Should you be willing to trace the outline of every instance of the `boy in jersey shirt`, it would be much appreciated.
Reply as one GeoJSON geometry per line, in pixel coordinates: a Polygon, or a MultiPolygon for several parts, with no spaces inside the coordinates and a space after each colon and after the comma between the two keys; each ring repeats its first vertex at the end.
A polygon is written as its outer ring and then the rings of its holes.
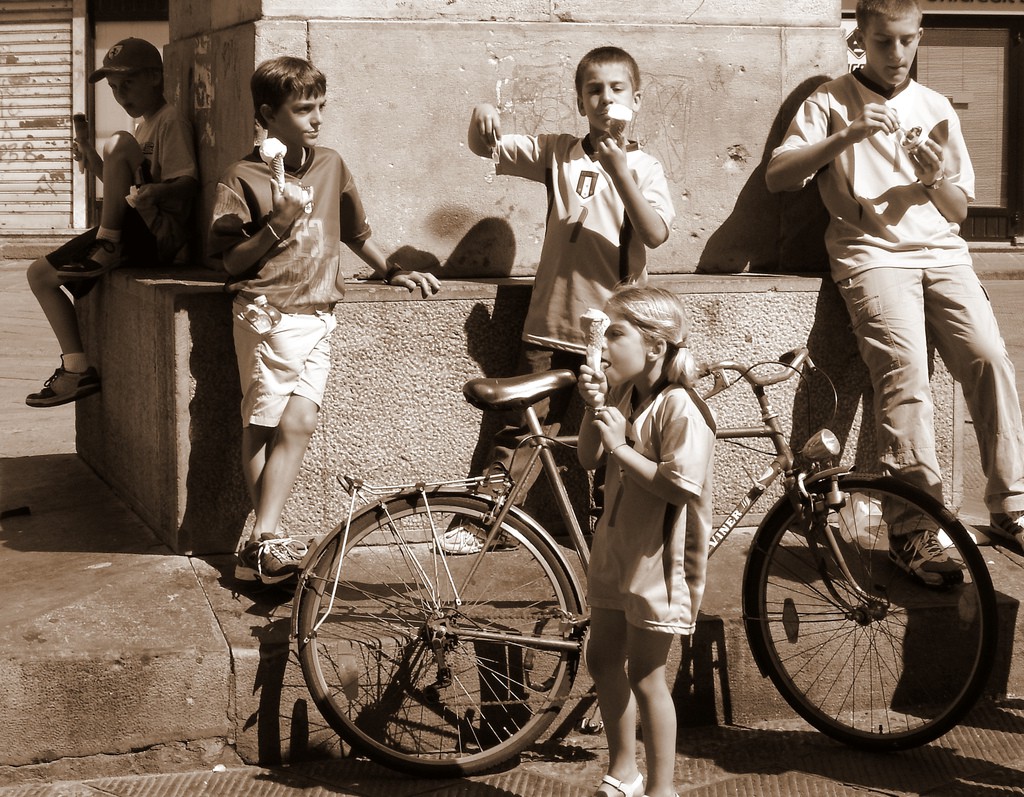
{"type": "Polygon", "coordinates": [[[235,294],[233,332],[242,391],[243,470],[256,515],[250,537],[240,551],[234,576],[240,580],[275,584],[294,578],[306,544],[282,534],[278,524],[316,424],[330,366],[330,337],[336,325],[334,306],[344,295],[341,249],[342,243],[386,282],[430,295],[440,289],[436,277],[387,265],[384,255],[374,242],[352,175],[337,151],[317,145],[326,99],[326,76],[305,59],[283,56],[259,64],[250,83],[258,123],[287,148],[284,158],[285,183],[281,188],[257,148],[230,168],[217,185],[208,250],[228,271],[227,289],[235,294]],[[238,315],[260,295],[282,314],[270,331],[257,331],[238,315]]]}
{"type": "MultiPolygon", "coordinates": [[[[657,160],[627,139],[612,107],[619,104],[634,113],[641,107],[640,72],[634,58],[618,47],[601,47],[588,52],[577,65],[575,80],[577,111],[588,120],[589,132],[582,138],[569,134],[502,135],[500,112],[490,103],[474,107],[468,131],[468,147],[480,157],[495,157],[497,174],[522,177],[545,185],[548,210],[545,235],[521,342],[518,374],[535,373],[555,368],[578,370],[585,357],[558,348],[565,344],[586,345],[578,318],[589,308],[602,308],[616,285],[623,282],[643,282],[646,278],[646,251],[667,241],[675,214],[663,168],[657,160]]],[[[510,468],[516,442],[527,432],[519,416],[509,417],[495,441],[494,460],[510,468]]],[[[548,432],[556,435],[573,394],[568,392],[535,406],[548,432]]],[[[451,553],[472,553],[481,546],[470,529],[450,529],[444,537],[445,548],[451,553]]],[[[513,478],[532,482],[537,474],[521,474],[513,471],[513,478]]]]}
{"type": "MultiPolygon", "coordinates": [[[[909,75],[923,32],[918,0],[860,0],[855,13],[867,60],[864,68],[824,84],[805,101],[767,167],[766,180],[770,191],[796,190],[815,178],[831,219],[826,235],[832,275],[847,306],[862,357],[868,368],[874,389],[876,432],[883,467],[942,499],[929,378],[928,343],[933,342],[953,377],[961,383],[979,442],[992,535],[1024,541],[1024,433],[1014,373],[987,296],[974,270],[968,248],[958,231],[974,192],[974,173],[956,113],[946,98],[911,79],[909,75]]],[[[932,587],[962,581],[962,571],[937,542],[934,528],[889,539],[892,561],[932,587]]]]}

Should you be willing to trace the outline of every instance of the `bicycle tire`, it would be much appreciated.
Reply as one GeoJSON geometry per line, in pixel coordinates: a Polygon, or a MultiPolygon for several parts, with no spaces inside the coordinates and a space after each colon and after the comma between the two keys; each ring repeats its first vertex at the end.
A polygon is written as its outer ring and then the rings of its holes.
{"type": "MultiPolygon", "coordinates": [[[[973,705],[987,683],[996,647],[997,611],[994,589],[983,559],[962,523],[936,500],[895,477],[844,474],[837,483],[847,502],[840,511],[830,511],[827,521],[854,581],[867,592],[859,597],[837,565],[837,555],[809,528],[802,512],[783,496],[755,533],[744,576],[743,607],[746,630],[754,660],[793,709],[810,724],[830,737],[859,749],[885,751],[906,749],[933,741],[956,725],[973,705]],[[888,559],[889,525],[896,534],[925,527],[945,532],[948,555],[962,564],[963,582],[940,589],[923,586],[888,559]]],[[[828,478],[807,486],[811,495],[820,498],[829,486],[828,478]]]]}
{"type": "Polygon", "coordinates": [[[429,496],[429,515],[422,495],[411,493],[385,500],[353,518],[333,609],[328,609],[344,528],[339,526],[321,542],[302,575],[295,599],[296,627],[301,667],[312,698],[329,725],[355,750],[384,765],[415,775],[446,777],[483,772],[516,755],[538,738],[557,716],[574,679],[579,661],[578,619],[583,605],[576,579],[554,542],[515,509],[508,514],[500,530],[514,550],[490,550],[482,555],[442,555],[431,540],[454,524],[479,528],[494,506],[490,500],[467,493],[429,496]],[[477,569],[455,603],[453,586],[475,565],[477,569]]]}

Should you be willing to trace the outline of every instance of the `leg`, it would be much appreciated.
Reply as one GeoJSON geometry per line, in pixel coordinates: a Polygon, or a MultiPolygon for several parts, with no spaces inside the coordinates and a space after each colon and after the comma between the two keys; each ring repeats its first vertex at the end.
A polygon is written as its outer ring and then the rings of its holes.
{"type": "MultiPolygon", "coordinates": [[[[244,477],[251,504],[255,508],[260,505],[263,472],[266,464],[268,453],[273,441],[276,431],[276,427],[268,427],[251,424],[243,428],[242,437],[242,464],[244,477]]],[[[250,536],[251,541],[259,537],[255,533],[250,536]]]]}
{"type": "MultiPolygon", "coordinates": [[[[869,371],[873,387],[877,438],[883,470],[896,475],[942,501],[942,485],[935,444],[933,403],[931,394],[924,292],[924,269],[882,267],[871,269],[839,283],[839,288],[848,308],[861,355],[869,371]]],[[[890,534],[890,557],[895,564],[928,586],[938,587],[962,581],[961,564],[949,558],[938,541],[936,528],[914,527],[895,505],[882,505],[883,520],[890,529],[906,529],[901,535],[890,534]]]]}
{"type": "Polygon", "coordinates": [[[75,308],[72,299],[61,287],[62,283],[54,266],[45,258],[38,258],[27,269],[27,280],[56,337],[62,353],[80,353],[84,351],[75,308]]]}
{"type": "MultiPolygon", "coordinates": [[[[627,626],[623,612],[593,607],[591,614],[591,625],[587,659],[587,666],[594,681],[609,748],[609,776],[626,784],[634,783],[639,773],[636,762],[636,705],[626,673],[626,650],[621,641],[627,633],[627,626]]],[[[596,793],[610,797],[621,797],[620,792],[603,783],[596,793]]]]}
{"type": "Polygon", "coordinates": [[[104,196],[100,225],[93,245],[89,251],[75,261],[62,266],[59,273],[64,279],[73,280],[97,277],[121,264],[124,257],[122,238],[126,212],[130,209],[126,198],[135,181],[135,177],[143,162],[143,153],[136,139],[129,133],[123,131],[114,134],[105,145],[103,155],[103,170],[104,196]]]}
{"type": "MultiPolygon", "coordinates": [[[[91,246],[92,234],[88,232],[69,242],[46,258],[40,258],[31,263],[26,274],[28,283],[54,333],[61,351],[61,365],[46,382],[41,390],[26,396],[26,404],[33,407],[48,407],[62,405],[96,393],[101,389],[99,376],[86,357],[80,333],[75,305],[70,294],[63,289],[55,266],[68,253],[79,251],[86,242],[91,246]]],[[[78,297],[92,288],[92,282],[80,281],[73,289],[78,297]]]]}
{"type": "Polygon", "coordinates": [[[629,683],[639,711],[646,755],[647,773],[647,785],[645,793],[649,797],[673,797],[676,738],[676,719],[675,708],[666,679],[667,656],[675,635],[628,625],[626,631],[629,683]]]}
{"type": "MultiPolygon", "coordinates": [[[[517,449],[518,444],[529,432],[519,412],[503,413],[503,428],[495,435],[490,452],[484,461],[504,467],[515,483],[526,485],[518,500],[525,502],[529,490],[538,478],[541,466],[539,460],[534,463],[534,467],[527,472],[528,451],[517,449]]],[[[516,375],[539,373],[552,369],[567,368],[576,372],[584,358],[580,355],[523,344],[516,375]]],[[[546,434],[555,435],[559,433],[563,419],[576,391],[565,391],[533,405],[546,434]]],[[[442,550],[451,555],[476,554],[482,547],[479,530],[464,529],[460,524],[445,530],[442,541],[442,550]]],[[[499,540],[498,547],[503,547],[503,542],[499,540]]]]}
{"type": "Polygon", "coordinates": [[[259,539],[263,533],[278,537],[278,528],[285,503],[297,478],[306,449],[317,424],[319,408],[317,404],[304,397],[294,395],[290,398],[274,435],[265,446],[265,464],[255,483],[259,497],[254,505],[256,517],[251,539],[259,539]]]}
{"type": "MultiPolygon", "coordinates": [[[[539,476],[539,462],[528,474],[524,467],[528,457],[522,451],[516,456],[516,445],[528,432],[519,413],[510,413],[506,416],[504,428],[495,435],[493,453],[489,461],[501,463],[507,468],[516,482],[525,482],[527,492],[522,493],[522,501],[539,476]]],[[[584,360],[583,356],[539,347],[523,343],[517,368],[517,375],[541,373],[548,370],[566,368],[576,372],[584,360]]],[[[545,432],[551,435],[557,435],[575,394],[575,391],[566,391],[535,404],[535,409],[545,432]]]]}
{"type": "Polygon", "coordinates": [[[941,500],[941,479],[935,451],[932,397],[930,387],[923,292],[920,269],[875,268],[840,283],[839,288],[848,309],[861,356],[868,369],[874,392],[874,406],[877,443],[883,470],[900,476],[941,500]]]}
{"type": "MultiPolygon", "coordinates": [[[[255,520],[249,539],[239,552],[235,578],[244,581],[260,581],[266,584],[282,583],[293,578],[307,549],[305,542],[280,535],[279,529],[282,512],[298,475],[305,452],[318,420],[319,409],[330,366],[330,337],[336,323],[332,314],[318,313],[314,315],[285,314],[273,331],[265,335],[256,334],[245,324],[236,320],[233,329],[242,392],[243,440],[243,470],[255,513],[255,520]]],[[[244,306],[244,300],[235,300],[234,312],[244,306]]]]}
{"type": "Polygon", "coordinates": [[[105,144],[103,154],[103,173],[104,195],[100,227],[109,230],[121,230],[124,213],[128,206],[126,199],[131,188],[135,183],[135,177],[143,161],[143,154],[140,146],[133,135],[123,130],[114,134],[105,144]]]}
{"type": "Polygon", "coordinates": [[[983,471],[987,478],[985,503],[991,513],[1019,512],[1024,510],[1024,430],[1013,365],[1009,358],[989,300],[972,267],[930,268],[926,273],[925,299],[929,328],[946,365],[955,379],[960,383],[975,427],[983,471]]]}

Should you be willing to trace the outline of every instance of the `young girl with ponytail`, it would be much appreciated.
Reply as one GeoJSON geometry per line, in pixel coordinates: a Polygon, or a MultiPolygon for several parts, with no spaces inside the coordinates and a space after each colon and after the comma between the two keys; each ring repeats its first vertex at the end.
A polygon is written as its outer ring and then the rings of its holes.
{"type": "Polygon", "coordinates": [[[606,331],[600,371],[582,365],[578,387],[588,407],[580,430],[578,456],[583,467],[594,470],[607,457],[605,508],[594,535],[588,579],[591,626],[587,663],[594,681],[609,744],[609,770],[595,793],[607,797],[672,797],[677,720],[666,678],[667,655],[675,635],[693,633],[704,588],[708,545],[712,516],[712,467],[715,425],[711,412],[693,389],[697,368],[687,345],[690,324],[684,307],[674,294],[659,288],[626,285],[615,290],[604,309],[610,320],[606,331]],[[647,770],[647,789],[636,762],[636,712],[642,724],[647,770]]]}

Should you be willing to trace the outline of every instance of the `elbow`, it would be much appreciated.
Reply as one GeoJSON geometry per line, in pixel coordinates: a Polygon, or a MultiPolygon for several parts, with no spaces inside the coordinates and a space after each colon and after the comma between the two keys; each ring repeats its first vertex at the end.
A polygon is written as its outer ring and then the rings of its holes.
{"type": "Polygon", "coordinates": [[[794,177],[792,169],[787,169],[786,152],[774,158],[769,162],[765,172],[765,182],[768,191],[773,194],[798,190],[802,188],[805,182],[803,175],[794,177]]]}
{"type": "Polygon", "coordinates": [[[662,224],[660,228],[651,232],[644,236],[645,238],[644,243],[646,248],[651,249],[656,249],[667,241],[669,237],[669,230],[667,225],[662,224]]]}
{"type": "Polygon", "coordinates": [[[778,169],[773,169],[770,163],[765,174],[765,180],[767,189],[771,194],[780,193],[790,189],[785,183],[778,169]]]}

